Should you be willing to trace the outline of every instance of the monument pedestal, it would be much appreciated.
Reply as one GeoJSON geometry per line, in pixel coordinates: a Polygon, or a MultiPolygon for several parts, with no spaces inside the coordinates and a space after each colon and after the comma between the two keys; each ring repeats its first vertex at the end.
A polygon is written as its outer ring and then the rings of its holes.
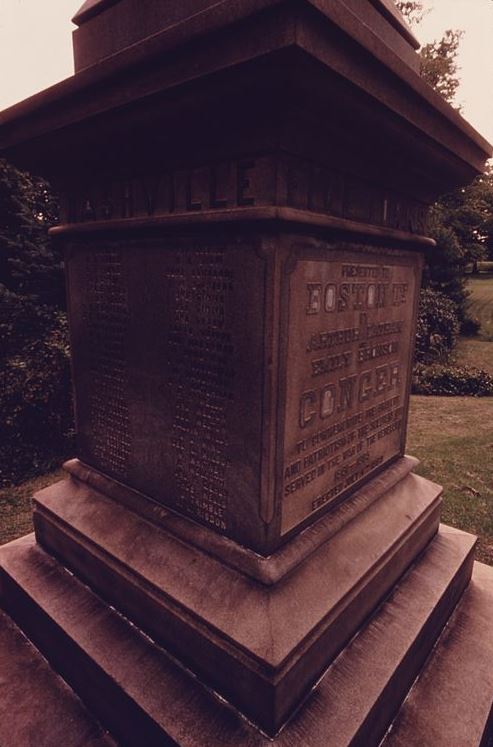
{"type": "MultiPolygon", "coordinates": [[[[226,564],[225,560],[210,555],[132,513],[74,478],[36,496],[34,517],[37,541],[49,552],[197,674],[201,680],[234,705],[265,732],[274,735],[281,728],[325,670],[436,532],[439,520],[440,488],[410,473],[387,491],[384,477],[368,488],[382,491],[372,504],[329,539],[305,552],[309,537],[291,540],[299,545],[297,564],[269,587],[226,564]]],[[[310,535],[327,533],[327,527],[316,525],[305,531],[310,535]]],[[[320,521],[326,525],[338,521],[337,513],[320,521]]]]}
{"type": "MultiPolygon", "coordinates": [[[[470,586],[475,540],[471,536],[444,526],[436,534],[440,489],[410,473],[371,504],[276,582],[268,586],[180,539],[172,531],[142,518],[73,477],[41,492],[35,499],[36,540],[30,536],[0,549],[2,606],[120,744],[143,745],[300,745],[336,747],[377,745],[397,718],[383,744],[478,745],[488,732],[488,716],[493,693],[493,642],[488,620],[493,612],[493,570],[477,564],[470,586]]],[[[48,708],[43,726],[46,747],[54,745],[57,732],[48,708]]],[[[19,722],[31,722],[32,715],[24,712],[19,722]]],[[[4,723],[5,745],[9,745],[7,719],[4,723]]],[[[17,666],[12,653],[9,670],[17,666]]]]}
{"type": "MultiPolygon", "coordinates": [[[[468,747],[489,738],[488,716],[493,698],[491,634],[480,623],[493,609],[492,572],[478,565],[472,580],[474,537],[439,525],[441,487],[411,473],[416,461],[404,455],[423,249],[435,246],[426,235],[426,209],[441,194],[467,182],[482,170],[492,148],[420,78],[416,42],[390,0],[165,0],[88,0],[76,17],[76,76],[1,115],[0,151],[17,164],[49,177],[61,194],[61,222],[52,232],[65,251],[77,426],[77,458],[66,465],[69,478],[35,496],[35,535],[0,548],[0,603],[10,617],[0,620],[6,640],[20,640],[19,625],[54,669],[61,674],[90,710],[80,712],[80,728],[101,721],[121,745],[364,747],[418,742],[468,747]],[[453,716],[469,722],[468,737],[449,739],[453,716]],[[447,691],[447,702],[427,695],[447,691]]],[[[2,709],[0,741],[8,746],[11,732],[25,740],[42,723],[46,747],[57,744],[56,710],[48,702],[44,720],[26,713],[16,733],[2,709]]],[[[9,654],[9,672],[38,667],[39,653],[9,654]]],[[[67,719],[74,704],[69,692],[65,701],[67,719]]]]}

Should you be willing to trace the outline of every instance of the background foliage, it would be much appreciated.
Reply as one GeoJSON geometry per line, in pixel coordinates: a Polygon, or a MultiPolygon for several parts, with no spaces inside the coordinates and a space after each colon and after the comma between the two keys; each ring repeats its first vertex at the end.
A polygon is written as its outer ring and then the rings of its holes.
{"type": "Polygon", "coordinates": [[[70,450],[73,428],[72,419],[69,352],[62,259],[48,235],[48,229],[58,221],[58,207],[56,199],[47,182],[19,171],[0,159],[0,485],[7,485],[49,468],[70,450]]]}

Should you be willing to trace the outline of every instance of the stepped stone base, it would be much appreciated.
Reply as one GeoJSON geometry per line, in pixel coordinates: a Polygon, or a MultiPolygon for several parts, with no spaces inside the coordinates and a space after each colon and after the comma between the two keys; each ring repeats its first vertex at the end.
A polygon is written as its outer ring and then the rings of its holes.
{"type": "Polygon", "coordinates": [[[0,744],[4,747],[23,747],[57,745],[65,747],[116,747],[116,743],[90,714],[73,692],[7,615],[0,611],[0,744]]]}
{"type": "Polygon", "coordinates": [[[153,524],[74,477],[35,495],[34,523],[38,542],[99,594],[118,609],[269,735],[276,734],[326,669],[416,557],[424,549],[438,529],[441,487],[408,472],[395,486],[383,485],[379,498],[308,555],[301,551],[296,566],[275,584],[263,584],[174,535],[169,529],[153,524]]]}
{"type": "MultiPolygon", "coordinates": [[[[36,496],[38,542],[33,535],[0,547],[0,604],[7,614],[0,617],[0,744],[4,747],[31,746],[33,733],[40,747],[77,744],[98,747],[112,744],[106,728],[118,744],[131,746],[230,747],[375,747],[381,743],[387,747],[486,747],[493,736],[490,717],[493,693],[493,569],[473,562],[475,538],[443,525],[435,535],[440,490],[433,484],[409,474],[323,544],[276,585],[261,584],[230,567],[221,569],[218,559],[182,543],[164,530],[72,479],[36,496]],[[238,605],[247,588],[252,606],[285,616],[287,629],[310,639],[293,648],[297,681],[311,682],[316,660],[327,664],[318,681],[300,691],[302,696],[281,727],[269,736],[212,688],[206,672],[193,672],[179,645],[172,645],[181,627],[185,640],[192,627],[211,659],[226,670],[232,658],[247,672],[254,670],[245,645],[240,646],[245,618],[238,605]],[[141,601],[152,598],[166,615],[159,617],[160,640],[146,617],[139,618],[137,606],[124,609],[123,601],[140,585],[141,601]],[[208,587],[214,571],[236,613],[221,618],[224,627],[236,618],[238,623],[222,631],[208,603],[215,590],[208,587]],[[318,570],[320,603],[307,608],[301,591],[310,576],[311,565],[318,570]],[[128,540],[133,527],[134,545],[110,530],[106,541],[99,531],[113,513],[128,540]],[[175,586],[165,557],[174,546],[173,563],[181,562],[181,573],[175,586]],[[202,578],[202,607],[195,602],[192,579],[202,578]],[[346,567],[348,592],[329,571],[346,567]],[[296,592],[300,609],[287,605],[288,589],[296,592]],[[381,545],[374,545],[370,528],[378,524],[381,545]],[[404,497],[412,487],[415,507],[404,497]],[[361,537],[359,552],[351,533],[361,537]],[[42,693],[33,709],[33,693],[42,693]],[[143,547],[148,563],[141,566],[143,547]],[[195,553],[201,553],[202,572],[195,553]],[[321,617],[315,625],[314,608],[321,617]],[[178,597],[182,586],[187,599],[178,597]]],[[[250,651],[254,649],[260,616],[252,621],[250,651]]],[[[286,671],[280,666],[281,677],[270,679],[274,694],[286,671]]],[[[268,683],[269,670],[257,667],[258,679],[268,683]]],[[[230,691],[241,693],[241,680],[230,691]]]]}

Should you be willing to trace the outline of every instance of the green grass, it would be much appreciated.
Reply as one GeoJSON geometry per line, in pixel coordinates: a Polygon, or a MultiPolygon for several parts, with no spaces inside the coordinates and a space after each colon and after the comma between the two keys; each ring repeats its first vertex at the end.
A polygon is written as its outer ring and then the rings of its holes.
{"type": "Polygon", "coordinates": [[[484,340],[478,337],[468,338],[463,337],[459,341],[453,353],[451,361],[455,364],[460,365],[483,369],[493,376],[493,342],[484,340]]]}
{"type": "Polygon", "coordinates": [[[493,398],[453,397],[432,397],[412,396],[411,402],[407,446],[407,451],[422,461],[416,472],[444,486],[444,498],[442,520],[446,523],[477,535],[479,539],[478,559],[493,565],[493,483],[491,466],[493,461],[493,398]]]}
{"type": "Polygon", "coordinates": [[[59,470],[27,481],[15,487],[0,489],[0,545],[10,541],[33,531],[31,498],[33,494],[64,476],[63,470],[59,470]]]}
{"type": "Polygon", "coordinates": [[[481,325],[481,329],[478,338],[483,341],[493,341],[493,273],[489,273],[476,276],[469,276],[467,284],[467,289],[472,293],[468,301],[468,311],[470,316],[479,318],[481,325]]]}
{"type": "MultiPolygon", "coordinates": [[[[443,521],[479,536],[478,558],[493,565],[493,398],[453,397],[429,397],[413,396],[411,400],[407,447],[407,451],[421,460],[418,473],[444,486],[443,521]]],[[[468,303],[470,315],[480,318],[482,329],[477,337],[461,338],[453,354],[453,363],[484,369],[493,375],[493,274],[483,274],[468,278],[468,290],[472,291],[468,303]]],[[[482,272],[490,267],[481,266],[482,272]]]]}

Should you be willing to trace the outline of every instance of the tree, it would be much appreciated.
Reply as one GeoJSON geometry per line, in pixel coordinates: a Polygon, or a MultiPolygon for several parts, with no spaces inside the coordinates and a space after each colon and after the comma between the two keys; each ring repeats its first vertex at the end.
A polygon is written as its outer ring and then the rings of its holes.
{"type": "MultiPolygon", "coordinates": [[[[463,31],[448,29],[441,39],[424,45],[419,52],[421,59],[421,75],[449,103],[453,102],[460,84],[458,73],[457,58],[461,39],[463,35],[463,31]]],[[[415,26],[419,24],[430,10],[426,8],[421,0],[399,0],[396,5],[411,26],[415,26]]]]}
{"type": "Polygon", "coordinates": [[[396,3],[396,4],[401,13],[411,26],[419,24],[423,19],[425,15],[430,11],[425,9],[421,0],[402,0],[396,3]]]}
{"type": "Polygon", "coordinates": [[[0,160],[0,486],[15,482],[49,467],[67,453],[72,433],[71,395],[67,319],[63,309],[65,298],[61,257],[47,230],[58,221],[58,204],[47,182],[18,170],[4,160],[0,160]]]}
{"type": "Polygon", "coordinates": [[[0,284],[10,291],[38,303],[64,308],[65,298],[62,263],[60,254],[48,235],[49,228],[58,222],[58,206],[56,198],[45,180],[20,171],[4,160],[0,158],[0,284]]]}
{"type": "Polygon", "coordinates": [[[485,173],[477,177],[471,184],[452,193],[442,196],[430,210],[430,233],[437,243],[436,247],[428,252],[423,285],[443,292],[457,304],[459,318],[463,321],[466,315],[465,304],[468,295],[466,287],[465,272],[466,267],[471,264],[476,268],[479,261],[493,255],[493,170],[490,166],[485,173]]]}
{"type": "Polygon", "coordinates": [[[463,31],[448,29],[441,40],[429,43],[423,46],[420,51],[421,61],[421,75],[444,99],[450,103],[454,102],[460,83],[457,73],[458,73],[457,58],[460,42],[463,36],[463,31]]]}

